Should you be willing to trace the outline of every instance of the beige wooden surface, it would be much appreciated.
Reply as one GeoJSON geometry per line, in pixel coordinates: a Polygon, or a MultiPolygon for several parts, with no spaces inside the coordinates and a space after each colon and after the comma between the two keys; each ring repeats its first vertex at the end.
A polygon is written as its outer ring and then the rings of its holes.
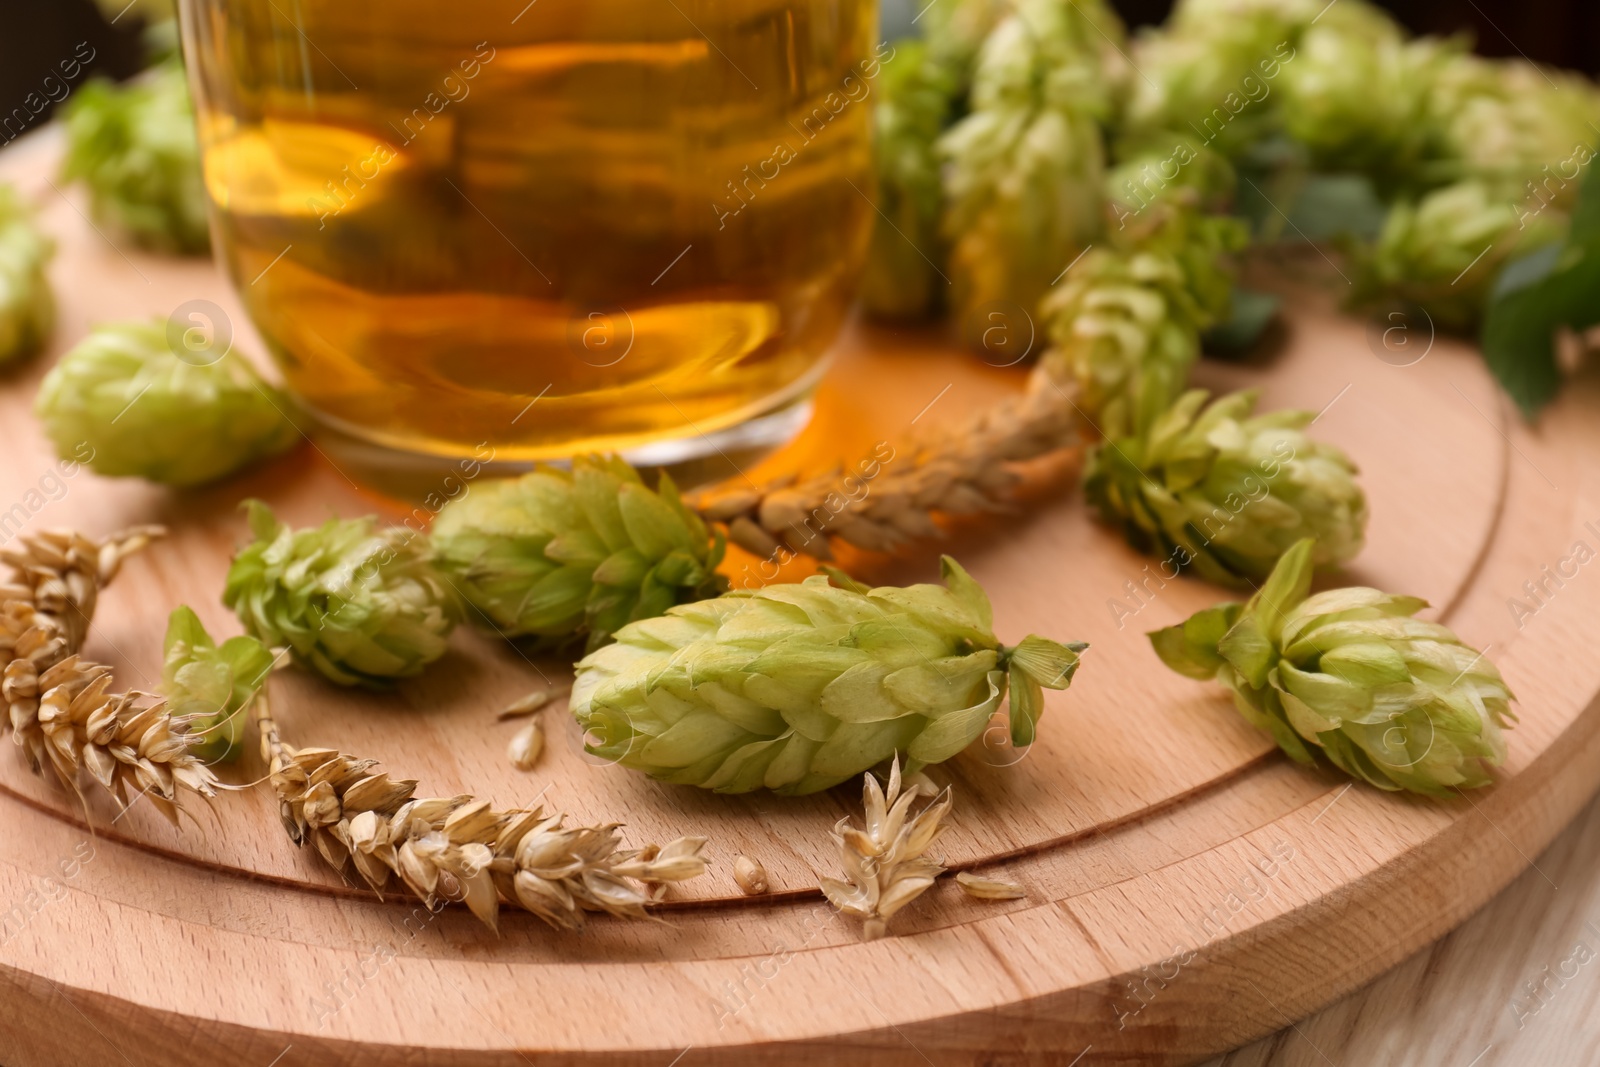
{"type": "Polygon", "coordinates": [[[1528,871],[1461,927],[1349,997],[1262,1040],[1206,1063],[1205,1067],[1350,1067],[1381,1064],[1401,1067],[1587,1067],[1600,1062],[1600,802],[1593,802],[1528,871]]]}
{"type": "MultiPolygon", "coordinates": [[[[1345,578],[1425,595],[1466,638],[1489,649],[1523,699],[1504,780],[1497,788],[1444,805],[1393,797],[1291,766],[1239,720],[1223,694],[1162,670],[1142,636],[1224,596],[1196,581],[1168,583],[1130,621],[1110,610],[1147,564],[1085,515],[1071,486],[1045,492],[1022,514],[961,531],[946,544],[991,591],[1004,640],[1035,630],[1093,645],[1071,692],[1052,695],[1040,742],[1025,754],[986,743],[934,772],[958,792],[948,861],[1024,883],[1028,900],[982,905],[942,884],[897,921],[898,938],[865,946],[811,888],[831,866],[827,829],[857,802],[849,789],[800,800],[720,797],[656,784],[584,757],[574,725],[552,709],[550,751],[531,777],[508,768],[492,710],[563,669],[465,631],[429,674],[388,696],[342,692],[292,671],[273,682],[281,719],[299,743],[345,746],[438,793],[470,790],[508,806],[537,796],[583,820],[626,819],[630,841],[706,832],[716,869],[669,902],[672,927],[597,921],[585,935],[554,935],[524,915],[508,916],[498,941],[454,908],[436,917],[373,900],[286,843],[263,790],[225,799],[179,834],[139,806],[122,818],[97,801],[85,814],[12,754],[0,753],[0,912],[23,902],[26,920],[0,941],[0,999],[8,1005],[0,1057],[10,1067],[78,1062],[88,1048],[135,1063],[580,1063],[796,1063],[830,1053],[869,1063],[1189,1063],[1318,1008],[1447,932],[1526,866],[1600,782],[1600,661],[1586,632],[1600,615],[1600,579],[1585,572],[1519,631],[1505,601],[1600,517],[1600,389],[1574,390],[1534,433],[1512,420],[1473,353],[1442,342],[1411,368],[1376,360],[1359,324],[1302,299],[1285,349],[1263,367],[1204,367],[1209,385],[1262,384],[1267,403],[1323,410],[1315,433],[1347,448],[1362,466],[1373,513],[1369,547],[1345,578]],[[752,902],[731,885],[735,853],[761,857],[780,893],[752,902]]],[[[53,269],[64,312],[51,353],[0,382],[0,512],[24,502],[28,528],[73,524],[97,534],[131,522],[164,521],[174,533],[130,564],[104,599],[87,649],[134,685],[152,685],[166,611],[188,601],[220,635],[237,629],[216,599],[231,548],[245,536],[237,500],[261,495],[296,523],[397,507],[361,490],[311,445],[224,485],[186,495],[77,472],[60,495],[29,496],[55,463],[28,414],[33,388],[50,361],[97,320],[167,312],[193,297],[217,301],[251,346],[232,296],[206,263],[141,257],[96,232],[38,162],[0,160],[40,202],[62,251],[53,269]]],[[[989,369],[926,334],[856,331],[823,386],[813,426],[763,470],[849,461],[919,425],[933,429],[1019,385],[1019,372],[989,369]]],[[[849,560],[870,581],[927,580],[937,548],[896,560],[849,560]]],[[[229,774],[245,782],[261,772],[249,759],[229,774]]]]}

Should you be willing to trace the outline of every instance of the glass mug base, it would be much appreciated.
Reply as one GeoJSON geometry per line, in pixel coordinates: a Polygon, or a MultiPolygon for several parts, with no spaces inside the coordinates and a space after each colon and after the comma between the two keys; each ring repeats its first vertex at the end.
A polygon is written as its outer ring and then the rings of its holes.
{"type": "MultiPolygon", "coordinates": [[[[517,476],[541,464],[568,467],[571,459],[506,459],[489,441],[460,456],[412,450],[374,440],[312,410],[305,411],[319,454],[346,479],[394,499],[436,510],[478,479],[517,476]]],[[[793,440],[808,423],[814,410],[810,384],[803,392],[790,394],[764,410],[732,425],[706,432],[687,429],[682,437],[653,441],[618,453],[637,468],[666,471],[682,490],[736,477],[773,451],[793,440]]]]}

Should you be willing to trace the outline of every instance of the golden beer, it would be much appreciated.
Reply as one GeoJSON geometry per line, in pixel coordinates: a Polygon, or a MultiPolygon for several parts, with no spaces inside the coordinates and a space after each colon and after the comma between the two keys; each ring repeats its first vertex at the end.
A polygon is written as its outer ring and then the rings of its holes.
{"type": "Polygon", "coordinates": [[[875,0],[285,0],[184,0],[182,17],[217,245],[231,277],[292,392],[322,421],[357,438],[407,452],[455,457],[490,443],[498,460],[533,460],[604,449],[667,457],[712,447],[718,433],[803,402],[847,311],[872,225],[870,119],[874,81],[889,50],[877,42],[875,0]]]}

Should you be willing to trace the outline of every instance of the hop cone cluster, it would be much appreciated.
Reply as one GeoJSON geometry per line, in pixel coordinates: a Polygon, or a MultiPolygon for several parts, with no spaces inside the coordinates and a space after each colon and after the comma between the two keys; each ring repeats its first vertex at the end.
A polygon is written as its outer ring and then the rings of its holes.
{"type": "Polygon", "coordinates": [[[983,732],[1009,686],[1011,738],[1017,746],[1031,744],[1043,705],[1042,688],[1066,689],[1085,645],[1064,645],[1032,635],[1013,648],[1001,645],[993,633],[989,601],[975,581],[951,559],[944,559],[945,584],[898,588],[834,587],[825,576],[684,605],[619,630],[616,642],[581,660],[570,704],[579,723],[598,738],[589,751],[667,781],[734,793],[766,788],[787,794],[804,794],[832,787],[902,753],[909,772],[953,757],[983,732]]]}
{"type": "Polygon", "coordinates": [[[0,367],[32,354],[44,343],[54,325],[55,303],[44,269],[53,254],[53,244],[37,230],[30,211],[14,187],[0,183],[0,367]]]}
{"type": "Polygon", "coordinates": [[[283,451],[298,440],[299,432],[282,411],[289,405],[239,354],[229,352],[210,362],[193,362],[175,353],[162,320],[102,326],[62,357],[42,382],[34,407],[62,458],[82,456],[84,444],[93,451],[87,465],[102,475],[140,477],[178,487],[211,482],[261,458],[283,451]]]}
{"type": "Polygon", "coordinates": [[[874,231],[860,294],[867,313],[886,319],[912,319],[934,314],[943,305],[945,284],[942,269],[947,251],[941,232],[944,195],[937,141],[946,128],[965,111],[979,47],[1007,10],[1008,0],[945,0],[924,9],[918,20],[923,36],[894,41],[892,56],[885,63],[875,113],[875,151],[878,168],[880,217],[874,231]]]}
{"type": "Polygon", "coordinates": [[[728,586],[715,572],[724,552],[722,535],[712,538],[704,522],[682,503],[671,479],[663,473],[655,492],[644,485],[636,471],[618,457],[577,457],[570,472],[543,467],[516,479],[481,484],[440,511],[431,534],[436,555],[464,595],[505,637],[534,636],[553,646],[583,635],[590,651],[609,640],[612,633],[629,622],[660,615],[675,604],[717,595],[728,586]]]}
{"type": "Polygon", "coordinates": [[[1384,789],[1447,797],[1452,789],[1490,785],[1489,767],[1502,763],[1506,752],[1501,731],[1514,717],[1508,708],[1513,696],[1494,666],[1444,626],[1413,618],[1426,601],[1361,587],[1332,590],[1309,597],[1313,545],[1307,539],[1288,551],[1261,590],[1244,605],[1229,604],[1198,613],[1185,623],[1150,635],[1156,651],[1170,668],[1194,678],[1219,680],[1233,691],[1239,711],[1297,761],[1312,765],[1318,754],[1352,776],[1384,789]]]}
{"type": "Polygon", "coordinates": [[[164,645],[162,688],[170,712],[187,720],[193,754],[209,763],[234,760],[239,754],[248,709],[274,665],[274,654],[254,637],[236,636],[216,645],[193,610],[181,605],[170,614],[164,645]]]}
{"type": "Polygon", "coordinates": [[[951,242],[949,269],[957,315],[964,321],[985,304],[1003,300],[1029,308],[1101,229],[1105,154],[1101,125],[1111,115],[1111,92],[1103,55],[1123,33],[1115,15],[1099,0],[1068,4],[1055,0],[1018,0],[1014,10],[984,41],[974,78],[970,113],[943,135],[938,149],[948,164],[946,234],[951,242]]]}
{"type": "Polygon", "coordinates": [[[62,175],[69,180],[83,179],[89,190],[92,212],[97,219],[121,229],[145,247],[161,251],[196,254],[209,249],[209,232],[193,110],[182,65],[175,61],[160,64],[147,77],[121,87],[95,80],[78,89],[66,112],[67,151],[62,175]]]}
{"type": "Polygon", "coordinates": [[[1305,538],[1310,542],[1313,565],[1334,565],[1353,558],[1362,548],[1367,512],[1364,494],[1355,480],[1355,467],[1338,448],[1311,439],[1303,432],[1315,416],[1311,412],[1287,411],[1254,416],[1255,392],[1234,393],[1206,404],[1208,393],[1196,389],[1184,395],[1143,434],[1101,445],[1090,456],[1085,479],[1086,495],[1105,520],[1119,525],[1136,549],[1173,561],[1174,569],[1190,568],[1208,580],[1234,586],[1251,585],[1270,574],[1284,553],[1305,538]]]}
{"type": "Polygon", "coordinates": [[[480,921],[497,931],[501,901],[520,906],[556,929],[580,929],[587,913],[603,912],[620,918],[643,918],[668,884],[703,874],[705,838],[682,837],[664,846],[622,851],[616,825],[565,827],[563,817],[537,808],[498,811],[474,797],[416,798],[416,781],[390,779],[375,763],[328,749],[297,749],[285,742],[263,703],[258,708],[263,750],[285,829],[296,844],[312,843],[335,871],[351,866],[380,895],[397,881],[433,909],[450,900],[464,903],[480,921]]]}
{"type": "Polygon", "coordinates": [[[378,528],[374,516],[349,520],[331,519],[318,528],[295,530],[281,523],[264,503],[246,502],[253,541],[237,554],[226,578],[223,600],[239,617],[247,633],[270,647],[290,647],[297,659],[338,684],[376,686],[415,675],[443,654],[450,634],[462,614],[456,597],[435,565],[426,539],[403,527],[378,528]]]}

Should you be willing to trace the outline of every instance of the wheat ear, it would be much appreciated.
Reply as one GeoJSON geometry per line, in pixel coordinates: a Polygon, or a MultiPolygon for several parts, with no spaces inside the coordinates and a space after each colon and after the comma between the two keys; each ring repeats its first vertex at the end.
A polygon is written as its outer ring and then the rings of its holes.
{"type": "Polygon", "coordinates": [[[698,492],[688,501],[704,519],[725,525],[729,540],[759,556],[770,559],[784,550],[825,560],[831,558],[830,538],[872,551],[890,551],[904,542],[940,535],[934,515],[963,516],[1002,510],[1022,476],[1014,466],[1071,446],[1077,439],[1079,420],[1074,399],[1076,386],[1062,379],[1053,364],[1044,360],[1033,369],[1025,392],[975,414],[937,438],[927,437],[912,443],[908,459],[881,471],[865,496],[841,508],[828,505],[842,496],[837,471],[802,479],[784,479],[760,488],[726,483],[698,492]]]}
{"type": "Polygon", "coordinates": [[[98,542],[71,531],[50,531],[22,538],[20,547],[0,551],[0,557],[14,572],[0,591],[0,651],[6,659],[0,691],[6,705],[14,739],[38,774],[48,765],[65,787],[77,792],[83,769],[125,807],[142,794],[176,825],[182,790],[213,798],[218,782],[208,767],[189,750],[194,740],[185,731],[188,719],[173,717],[162,700],[147,704],[143,693],[111,693],[111,669],[79,656],[101,590],[115,575],[124,559],[164,532],[158,527],[139,527],[98,542]]]}
{"type": "Polygon", "coordinates": [[[431,908],[448,901],[461,901],[484,923],[497,931],[500,902],[519,905],[555,928],[578,929],[589,911],[640,919],[662,894],[665,883],[686,880],[705,872],[704,838],[682,837],[662,847],[620,851],[616,824],[572,828],[538,808],[494,811],[486,801],[463,795],[445,798],[415,798],[416,781],[392,779],[373,762],[329,749],[297,749],[284,740],[264,694],[254,705],[262,746],[286,831],[297,844],[313,843],[326,862],[340,873],[350,864],[381,897],[393,877],[431,908]]]}

